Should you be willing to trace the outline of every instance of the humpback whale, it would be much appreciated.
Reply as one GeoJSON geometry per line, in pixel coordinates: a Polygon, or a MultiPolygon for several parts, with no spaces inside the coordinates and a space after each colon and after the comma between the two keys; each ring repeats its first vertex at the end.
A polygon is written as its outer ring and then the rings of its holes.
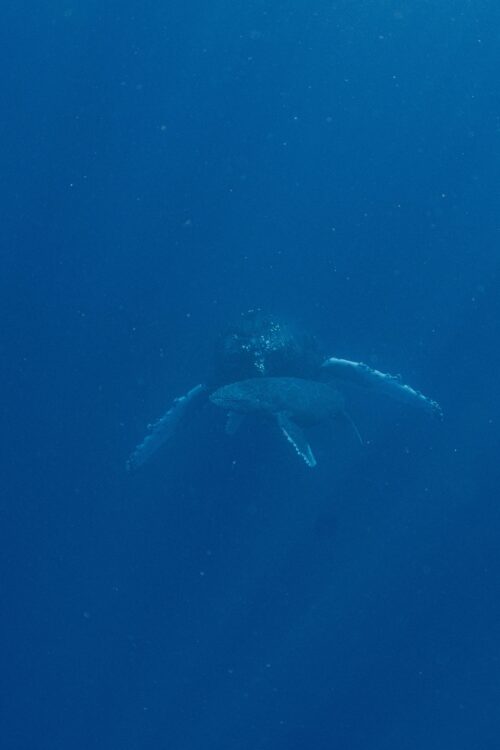
{"type": "Polygon", "coordinates": [[[210,401],[228,412],[228,432],[233,433],[235,424],[235,417],[241,418],[250,413],[261,414],[275,419],[284,435],[307,465],[312,468],[316,465],[315,457],[302,428],[314,425],[329,419],[345,415],[343,396],[331,384],[292,377],[253,378],[223,386],[210,395],[210,401]]]}

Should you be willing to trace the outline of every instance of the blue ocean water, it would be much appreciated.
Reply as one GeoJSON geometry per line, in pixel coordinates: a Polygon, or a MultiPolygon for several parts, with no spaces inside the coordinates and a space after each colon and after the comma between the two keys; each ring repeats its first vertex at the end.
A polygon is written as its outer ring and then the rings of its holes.
{"type": "Polygon", "coordinates": [[[390,0],[157,2],[5,2],[0,31],[4,65],[1,128],[3,434],[2,439],[0,748],[7,750],[199,750],[364,750],[494,750],[500,746],[500,564],[498,343],[500,104],[498,91],[500,8],[496,2],[390,0]],[[177,396],[208,377],[217,332],[255,306],[278,315],[318,336],[326,352],[393,373],[442,403],[444,421],[372,394],[348,392],[349,410],[364,439],[363,447],[342,429],[313,434],[318,466],[310,471],[273,429],[259,426],[226,437],[223,415],[205,408],[141,472],[126,473],[125,461],[147,426],[177,396]]]}

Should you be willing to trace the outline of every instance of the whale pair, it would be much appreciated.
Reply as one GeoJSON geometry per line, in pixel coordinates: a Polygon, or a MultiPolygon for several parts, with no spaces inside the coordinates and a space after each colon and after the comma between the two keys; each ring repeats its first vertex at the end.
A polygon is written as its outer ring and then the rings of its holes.
{"type": "Polygon", "coordinates": [[[216,341],[213,371],[205,383],[200,383],[172,402],[161,417],[148,426],[147,433],[128,458],[127,469],[134,470],[145,464],[201,410],[209,399],[229,412],[227,430],[233,433],[246,412],[257,412],[275,418],[286,436],[309,466],[315,466],[314,456],[302,432],[303,427],[335,417],[348,419],[343,407],[343,399],[337,388],[353,385],[376,394],[381,394],[441,417],[441,410],[438,403],[405,383],[400,378],[372,368],[364,363],[325,355],[314,336],[296,330],[286,322],[257,310],[249,310],[216,341]]]}

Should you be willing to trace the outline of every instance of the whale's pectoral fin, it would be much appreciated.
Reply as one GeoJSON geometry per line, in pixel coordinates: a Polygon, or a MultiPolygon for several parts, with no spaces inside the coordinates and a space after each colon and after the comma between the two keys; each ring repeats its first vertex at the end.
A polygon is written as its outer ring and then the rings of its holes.
{"type": "Polygon", "coordinates": [[[276,415],[278,423],[283,433],[287,439],[294,447],[298,454],[301,456],[308,466],[312,468],[316,466],[316,460],[309,444],[304,434],[299,426],[294,422],[290,418],[285,412],[281,412],[276,415]]]}
{"type": "Polygon", "coordinates": [[[175,433],[179,425],[189,412],[206,399],[207,387],[201,384],[196,386],[186,394],[174,400],[171,406],[164,415],[148,426],[148,431],[142,442],[137,445],[127,462],[126,466],[129,471],[136,469],[148,461],[175,433]]]}
{"type": "Polygon", "coordinates": [[[363,440],[356,424],[352,418],[349,413],[344,410],[339,412],[339,416],[348,426],[352,431],[358,441],[359,441],[360,445],[364,445],[363,440]]]}
{"type": "Polygon", "coordinates": [[[324,362],[322,366],[333,378],[381,393],[400,401],[422,407],[437,416],[442,417],[442,410],[438,403],[410,386],[403,383],[400,377],[392,375],[373,369],[366,364],[333,357],[329,357],[324,362]]]}
{"type": "Polygon", "coordinates": [[[232,436],[237,432],[245,418],[245,415],[240,413],[230,411],[227,416],[227,419],[225,429],[226,434],[232,436]]]}

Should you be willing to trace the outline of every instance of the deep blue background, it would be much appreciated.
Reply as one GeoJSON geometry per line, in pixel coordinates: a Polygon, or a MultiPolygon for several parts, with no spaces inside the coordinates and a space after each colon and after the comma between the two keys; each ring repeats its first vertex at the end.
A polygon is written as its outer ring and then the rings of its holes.
{"type": "Polygon", "coordinates": [[[2,490],[0,525],[2,574],[0,745],[5,750],[113,749],[248,750],[284,749],[487,750],[500,747],[499,446],[498,348],[499,282],[500,7],[497,3],[406,0],[135,2],[5,2],[2,8],[1,222],[2,490]],[[210,370],[213,339],[221,327],[251,305],[279,313],[318,334],[327,351],[397,373],[443,404],[443,424],[385,400],[349,393],[350,408],[367,444],[362,448],[344,433],[312,437],[320,466],[311,473],[270,428],[226,438],[221,416],[207,410],[155,461],[133,477],[124,472],[125,459],[151,419],[210,370]]]}

